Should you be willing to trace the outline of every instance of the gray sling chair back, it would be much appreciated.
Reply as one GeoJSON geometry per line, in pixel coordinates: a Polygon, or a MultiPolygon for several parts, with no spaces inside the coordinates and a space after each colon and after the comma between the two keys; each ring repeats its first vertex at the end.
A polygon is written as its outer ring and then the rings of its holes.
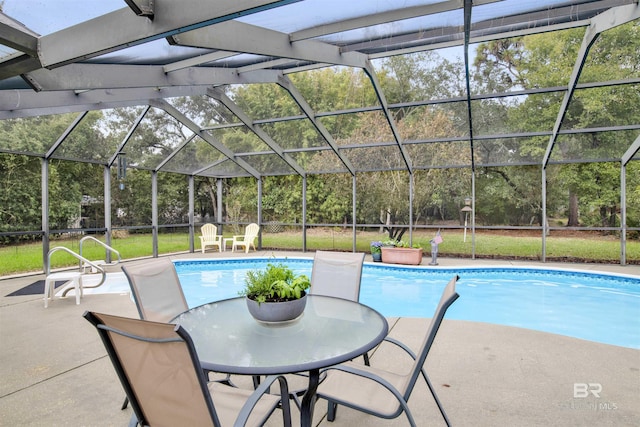
{"type": "Polygon", "coordinates": [[[430,391],[447,425],[451,424],[424,369],[424,364],[445,314],[447,310],[459,296],[456,291],[455,286],[459,278],[456,274],[446,286],[426,332],[425,337],[416,356],[407,346],[399,341],[389,337],[385,338],[386,341],[398,346],[408,354],[413,360],[412,369],[407,373],[399,373],[387,371],[349,362],[331,367],[326,370],[326,379],[318,386],[317,397],[328,400],[328,410],[327,421],[335,420],[337,405],[343,405],[379,417],[387,419],[397,418],[404,411],[412,427],[416,425],[407,403],[420,374],[424,377],[430,391]]]}
{"type": "Polygon", "coordinates": [[[284,426],[291,427],[291,422],[287,383],[283,376],[268,376],[257,390],[244,390],[214,382],[208,382],[189,334],[179,325],[147,321],[92,312],[85,312],[84,317],[96,327],[99,334],[130,402],[134,413],[130,425],[151,426],[262,426],[278,407],[282,405],[284,426]],[[270,395],[269,389],[277,379],[280,386],[280,395],[270,395]]]}
{"type": "MultiPolygon", "coordinates": [[[[346,299],[358,302],[359,300],[363,265],[365,253],[355,253],[324,251],[316,251],[314,257],[312,269],[311,280],[310,294],[328,296],[346,299]]],[[[363,354],[365,365],[369,365],[368,353],[363,354]]]]}
{"type": "Polygon", "coordinates": [[[159,258],[132,265],[122,266],[123,271],[129,282],[132,294],[141,319],[166,323],[182,312],[189,309],[173,262],[168,258],[159,258]]]}
{"type": "Polygon", "coordinates": [[[316,295],[330,296],[357,301],[359,300],[360,288],[364,257],[365,253],[330,252],[332,251],[315,251],[311,277],[311,284],[310,293],[316,295]]]}

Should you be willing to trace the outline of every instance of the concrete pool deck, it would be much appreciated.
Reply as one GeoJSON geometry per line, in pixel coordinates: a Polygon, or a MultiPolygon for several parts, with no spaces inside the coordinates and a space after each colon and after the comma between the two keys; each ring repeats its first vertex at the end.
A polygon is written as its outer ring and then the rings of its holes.
{"type": "MultiPolygon", "coordinates": [[[[458,426],[635,426],[640,425],[640,350],[602,344],[530,330],[482,323],[450,320],[445,319],[425,366],[452,424],[458,426]]],[[[0,279],[0,426],[112,426],[128,424],[132,409],[120,410],[124,394],[96,331],[80,316],[87,310],[137,317],[137,311],[128,294],[86,294],[79,306],[72,297],[54,300],[45,310],[41,295],[4,296],[42,278],[43,274],[0,279]]],[[[599,271],[640,276],[639,267],[598,264],[530,263],[438,258],[441,267],[470,266],[525,266],[599,271]]],[[[409,424],[403,415],[394,420],[382,420],[340,407],[335,423],[325,422],[326,404],[322,400],[316,405],[314,426],[404,426],[409,424]]],[[[424,382],[419,379],[409,404],[419,425],[444,425],[424,382]]],[[[428,319],[390,318],[391,335],[416,348],[428,319]]],[[[372,356],[373,366],[406,368],[408,363],[399,361],[392,347],[381,346],[372,356]]],[[[175,255],[172,259],[243,257],[248,255],[226,251],[175,255]]],[[[278,256],[312,257],[314,252],[277,252],[278,256]]],[[[267,425],[281,425],[281,417],[276,413],[267,425]]],[[[249,256],[272,256],[272,251],[250,252],[249,256]]],[[[299,418],[293,410],[294,421],[299,418]]]]}

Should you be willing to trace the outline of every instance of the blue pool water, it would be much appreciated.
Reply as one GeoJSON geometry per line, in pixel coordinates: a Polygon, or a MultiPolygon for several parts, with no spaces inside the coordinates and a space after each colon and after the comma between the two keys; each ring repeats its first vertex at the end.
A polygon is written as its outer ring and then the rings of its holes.
{"type": "MultiPolygon", "coordinates": [[[[460,297],[447,313],[447,318],[491,323],[525,328],[565,335],[592,341],[640,349],[640,277],[577,272],[568,270],[517,268],[429,268],[404,267],[365,263],[361,285],[360,301],[374,308],[387,317],[431,317],[445,284],[457,273],[460,277],[457,287],[460,297]]],[[[281,259],[254,258],[210,261],[174,261],[190,307],[221,299],[235,297],[243,287],[246,272],[252,269],[262,268],[269,262],[285,262],[297,272],[311,275],[312,259],[289,258],[281,259]]]]}

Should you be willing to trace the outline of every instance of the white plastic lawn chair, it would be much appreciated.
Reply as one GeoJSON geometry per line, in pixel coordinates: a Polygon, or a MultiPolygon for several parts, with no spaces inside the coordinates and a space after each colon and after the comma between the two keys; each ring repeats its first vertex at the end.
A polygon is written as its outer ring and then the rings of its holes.
{"type": "Polygon", "coordinates": [[[222,251],[222,236],[217,236],[217,228],[215,225],[207,223],[201,227],[201,231],[202,235],[200,236],[202,252],[204,254],[207,247],[217,247],[219,251],[222,251]]]}
{"type": "Polygon", "coordinates": [[[236,247],[240,246],[244,248],[247,254],[251,245],[255,251],[256,249],[254,242],[259,232],[259,226],[255,223],[251,223],[246,227],[244,235],[239,235],[233,236],[232,248],[232,252],[235,252],[236,247]]]}

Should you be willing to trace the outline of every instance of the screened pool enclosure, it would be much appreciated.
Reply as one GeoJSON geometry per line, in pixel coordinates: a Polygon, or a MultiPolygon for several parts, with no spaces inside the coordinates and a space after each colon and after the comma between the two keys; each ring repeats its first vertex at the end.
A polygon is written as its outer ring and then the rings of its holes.
{"type": "Polygon", "coordinates": [[[152,234],[152,255],[158,256],[158,234],[171,230],[186,232],[190,252],[202,223],[213,222],[223,230],[242,230],[247,223],[258,222],[263,233],[273,229],[294,229],[300,234],[300,249],[308,250],[308,229],[341,228],[351,234],[355,250],[360,230],[385,230],[410,242],[419,234],[445,230],[469,232],[470,255],[475,257],[476,234],[493,230],[526,231],[539,236],[539,259],[547,260],[547,237],[558,231],[606,233],[619,242],[621,264],[627,263],[626,245],[640,234],[640,8],[637,0],[568,1],[552,0],[405,0],[401,1],[339,0],[129,0],[73,1],[4,0],[0,5],[0,177],[3,187],[0,212],[0,239],[5,245],[41,239],[45,269],[52,236],[92,233],[103,236],[107,246],[118,231],[152,234]]]}

